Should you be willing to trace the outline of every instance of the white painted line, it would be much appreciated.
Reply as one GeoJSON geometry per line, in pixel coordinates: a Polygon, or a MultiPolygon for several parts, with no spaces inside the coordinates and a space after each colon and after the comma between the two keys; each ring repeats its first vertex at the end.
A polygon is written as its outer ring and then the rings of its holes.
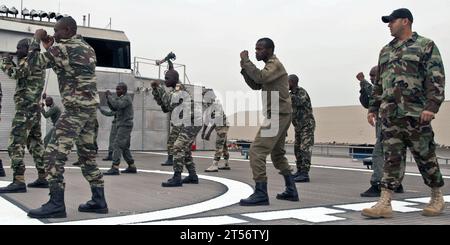
{"type": "Polygon", "coordinates": [[[0,181],[0,187],[5,187],[11,183],[10,181],[0,181]]]}
{"type": "MultiPolygon", "coordinates": [[[[198,175],[199,179],[214,181],[222,184],[226,186],[228,190],[223,195],[203,202],[181,207],[155,211],[144,213],[124,216],[101,218],[86,220],[74,221],[59,223],[54,224],[82,225],[104,225],[131,224],[161,220],[180,217],[204,212],[229,206],[239,202],[241,198],[245,198],[253,193],[253,188],[247,184],[234,180],[211,176],[202,175],[198,175]]],[[[173,172],[162,171],[158,170],[137,170],[140,172],[172,175],[173,172]]],[[[102,170],[106,170],[109,168],[102,168],[102,170]]]]}
{"type": "MultiPolygon", "coordinates": [[[[359,172],[363,172],[372,173],[372,170],[366,169],[353,168],[345,167],[339,167],[320,165],[314,165],[316,164],[310,166],[313,168],[330,169],[337,170],[354,171],[359,172]]],[[[167,155],[167,153],[153,152],[138,152],[141,153],[145,154],[162,155],[167,155]]],[[[412,176],[421,177],[421,173],[411,173],[407,172],[409,173],[405,173],[405,175],[412,176]]],[[[213,157],[201,156],[193,156],[193,158],[206,159],[213,159],[213,157]]],[[[247,162],[250,160],[244,159],[240,159],[230,158],[229,160],[237,161],[242,162],[247,162]]],[[[450,176],[443,176],[444,179],[450,179],[450,176]]],[[[291,166],[297,166],[294,164],[290,163],[291,166]]],[[[271,161],[267,161],[267,163],[272,163],[271,161]]]]}
{"type": "Polygon", "coordinates": [[[268,221],[282,219],[287,219],[291,218],[296,219],[303,220],[314,223],[326,222],[344,220],[346,219],[344,218],[333,216],[330,214],[335,214],[346,213],[345,211],[327,208],[321,207],[317,207],[313,208],[309,208],[290,210],[275,211],[244,214],[241,215],[260,220],[268,221]]]}
{"type": "MultiPolygon", "coordinates": [[[[414,203],[402,201],[395,201],[395,200],[391,202],[391,203],[393,211],[404,213],[414,212],[421,211],[421,209],[410,207],[408,206],[416,206],[417,204],[418,203],[414,203]]],[[[376,204],[376,202],[368,202],[364,203],[352,204],[340,205],[336,205],[332,207],[343,209],[355,211],[361,211],[365,208],[369,208],[376,204]]]]}
{"type": "Polygon", "coordinates": [[[165,221],[161,221],[146,223],[141,223],[138,225],[222,225],[237,224],[249,222],[244,220],[235,218],[228,216],[216,216],[214,217],[197,218],[189,219],[171,220],[165,221]]]}
{"type": "MultiPolygon", "coordinates": [[[[9,225],[41,225],[43,224],[40,220],[28,218],[27,213],[12,203],[0,196],[0,224],[9,225]]],[[[6,186],[12,182],[2,181],[0,181],[0,187],[2,187],[6,186]]]]}
{"type": "MultiPolygon", "coordinates": [[[[405,199],[405,201],[415,202],[428,204],[430,200],[430,197],[427,197],[423,198],[419,198],[405,199]]],[[[444,195],[444,200],[445,202],[450,203],[450,195],[446,195],[445,197],[444,195]]]]}

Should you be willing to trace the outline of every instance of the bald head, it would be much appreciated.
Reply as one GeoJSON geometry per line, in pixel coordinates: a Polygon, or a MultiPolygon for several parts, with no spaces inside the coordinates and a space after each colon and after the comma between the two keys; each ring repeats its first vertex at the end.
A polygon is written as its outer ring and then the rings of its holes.
{"type": "Polygon", "coordinates": [[[49,107],[53,105],[53,101],[52,97],[48,96],[47,96],[45,100],[45,103],[47,107],[49,107]]]}
{"type": "Polygon", "coordinates": [[[116,87],[116,93],[119,98],[121,96],[127,94],[127,85],[125,83],[121,82],[120,81],[116,87]]]}
{"type": "Polygon", "coordinates": [[[370,73],[369,74],[371,83],[374,84],[374,83],[376,79],[376,77],[378,73],[378,66],[374,66],[370,71],[370,73]]]}

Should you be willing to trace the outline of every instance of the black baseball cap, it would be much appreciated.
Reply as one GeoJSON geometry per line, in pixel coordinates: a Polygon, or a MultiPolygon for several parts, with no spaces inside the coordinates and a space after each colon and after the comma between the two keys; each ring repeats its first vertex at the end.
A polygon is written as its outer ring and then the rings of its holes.
{"type": "Polygon", "coordinates": [[[406,18],[413,22],[413,16],[411,12],[406,8],[399,8],[401,9],[394,10],[390,15],[386,16],[382,16],[382,20],[384,23],[388,23],[393,20],[400,18],[406,18]]]}

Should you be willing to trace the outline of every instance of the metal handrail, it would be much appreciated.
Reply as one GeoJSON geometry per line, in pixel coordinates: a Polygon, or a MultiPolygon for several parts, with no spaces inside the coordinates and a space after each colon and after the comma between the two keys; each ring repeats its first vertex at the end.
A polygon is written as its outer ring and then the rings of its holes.
{"type": "MultiPolygon", "coordinates": [[[[373,155],[372,154],[366,153],[354,153],[355,148],[356,149],[371,149],[375,148],[372,146],[368,146],[346,145],[334,145],[320,144],[316,144],[313,148],[313,154],[317,155],[332,156],[336,156],[347,157],[349,156],[353,158],[354,155],[365,156],[369,157],[373,155]],[[348,151],[342,152],[339,154],[335,152],[333,155],[332,149],[348,149],[348,151]]],[[[449,164],[450,160],[450,158],[447,157],[437,156],[437,159],[445,161],[445,164],[449,164]]],[[[409,162],[413,162],[414,158],[410,152],[408,154],[409,162]]]]}
{"type": "MultiPolygon", "coordinates": [[[[140,69],[142,69],[143,68],[139,66],[142,65],[148,65],[156,67],[158,67],[158,79],[161,79],[161,74],[163,71],[163,69],[161,69],[162,64],[157,65],[156,62],[160,60],[152,59],[150,59],[142,57],[134,57],[133,66],[133,75],[137,77],[146,78],[152,79],[152,77],[145,77],[141,75],[140,69]]],[[[186,73],[186,65],[177,63],[173,63],[174,69],[181,68],[183,69],[183,83],[186,83],[186,80],[190,85],[191,83],[186,73]]]]}

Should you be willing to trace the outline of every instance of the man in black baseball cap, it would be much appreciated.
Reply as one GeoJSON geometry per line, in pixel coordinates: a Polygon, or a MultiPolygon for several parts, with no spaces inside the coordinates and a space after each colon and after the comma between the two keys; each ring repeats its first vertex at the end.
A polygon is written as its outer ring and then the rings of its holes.
{"type": "Polygon", "coordinates": [[[402,18],[408,19],[411,23],[413,22],[413,18],[412,14],[408,9],[404,8],[399,8],[401,9],[394,10],[390,15],[386,16],[382,16],[382,20],[384,23],[388,23],[394,20],[399,19],[404,19],[402,18]]]}
{"type": "Polygon", "coordinates": [[[388,27],[390,28],[391,36],[401,40],[405,40],[412,36],[413,33],[412,30],[413,17],[411,13],[408,9],[404,8],[399,8],[401,9],[394,10],[390,15],[386,16],[382,16],[382,20],[384,23],[388,23],[388,27]]]}

